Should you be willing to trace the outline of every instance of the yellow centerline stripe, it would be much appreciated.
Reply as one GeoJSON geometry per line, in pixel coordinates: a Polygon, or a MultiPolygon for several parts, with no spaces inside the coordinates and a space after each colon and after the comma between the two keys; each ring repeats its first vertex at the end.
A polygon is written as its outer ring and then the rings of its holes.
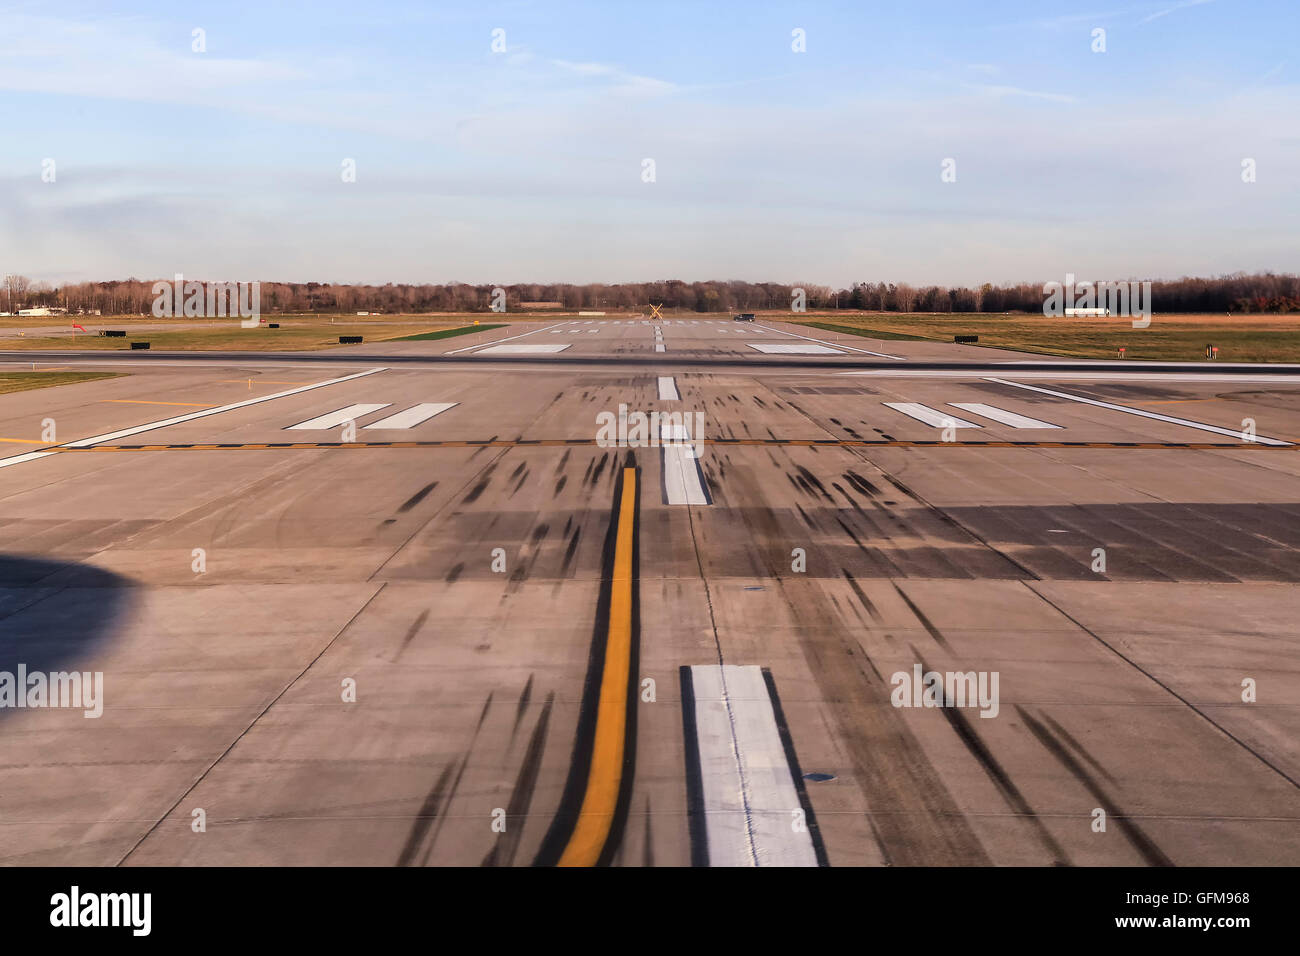
{"type": "Polygon", "coordinates": [[[637,474],[635,467],[623,470],[623,488],[619,511],[610,602],[609,620],[591,761],[586,788],[575,827],[557,865],[562,866],[594,866],[600,858],[611,829],[619,797],[624,759],[631,656],[633,587],[632,572],[637,474]]]}

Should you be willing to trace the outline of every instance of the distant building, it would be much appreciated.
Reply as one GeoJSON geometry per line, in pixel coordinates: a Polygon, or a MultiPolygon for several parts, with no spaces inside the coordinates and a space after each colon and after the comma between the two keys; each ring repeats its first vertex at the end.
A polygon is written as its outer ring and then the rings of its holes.
{"type": "Polygon", "coordinates": [[[66,308],[54,307],[38,307],[29,309],[21,309],[17,314],[21,317],[29,316],[38,317],[43,316],[66,315],[68,310],[66,308]]]}

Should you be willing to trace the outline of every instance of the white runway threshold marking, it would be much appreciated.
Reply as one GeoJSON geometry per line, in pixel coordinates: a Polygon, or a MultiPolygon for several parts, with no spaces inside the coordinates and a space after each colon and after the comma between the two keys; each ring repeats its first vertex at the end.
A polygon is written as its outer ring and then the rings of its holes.
{"type": "Polygon", "coordinates": [[[673,377],[661,377],[658,377],[658,396],[659,400],[680,400],[680,396],[673,377]]]}
{"type": "Polygon", "coordinates": [[[1058,429],[1062,427],[1049,423],[1025,416],[1003,409],[982,403],[954,403],[947,403],[952,406],[1018,429],[1058,429]]]}
{"type": "MultiPolygon", "coordinates": [[[[207,417],[348,381],[385,371],[385,367],[380,367],[259,397],[144,424],[67,443],[57,447],[87,447],[107,441],[118,440],[144,432],[207,417]]],[[[0,460],[0,468],[50,456],[56,452],[39,451],[0,460]]]]}
{"type": "MultiPolygon", "coordinates": [[[[1246,443],[1251,443],[1244,438],[1241,430],[1236,430],[1133,408],[1031,385],[989,377],[986,381],[1041,393],[1068,400],[1168,423],[1174,424],[1236,438],[1246,443]]],[[[1256,435],[1252,442],[1272,446],[1290,446],[1290,442],[1256,435]]]]}
{"type": "Polygon", "coordinates": [[[16,465],[26,462],[48,457],[54,454],[53,452],[42,451],[40,452],[31,452],[9,457],[4,459],[0,459],[0,468],[16,465]]]}
{"type": "MultiPolygon", "coordinates": [[[[907,361],[904,358],[886,353],[882,353],[847,345],[836,343],[836,347],[853,352],[899,361],[907,361]]],[[[766,331],[812,342],[823,342],[823,340],[782,330],[764,326],[754,326],[766,331]]]]}
{"type": "Polygon", "coordinates": [[[289,426],[284,430],[322,430],[335,428],[349,421],[355,421],[360,417],[381,409],[388,407],[390,403],[360,403],[347,406],[308,420],[289,426]]]}
{"type": "Polygon", "coordinates": [[[818,866],[817,854],[780,731],[773,703],[760,666],[701,665],[689,667],[699,767],[699,781],[709,865],[715,867],[818,866]]]}
{"type": "Polygon", "coordinates": [[[749,347],[765,354],[843,354],[842,350],[818,344],[799,344],[793,343],[787,344],[747,343],[749,347]]]}
{"type": "Polygon", "coordinates": [[[687,443],[691,436],[683,425],[664,425],[661,431],[661,462],[665,503],[671,505],[708,505],[712,503],[704,486],[703,477],[698,464],[698,446],[687,443]]]}
{"type": "Polygon", "coordinates": [[[420,403],[402,411],[365,426],[366,429],[408,429],[424,422],[441,413],[454,407],[459,403],[420,403]]]}
{"type": "Polygon", "coordinates": [[[496,345],[485,347],[474,353],[475,355],[494,354],[548,354],[561,352],[570,347],[570,343],[557,343],[555,344],[530,344],[496,345]]]}
{"type": "Polygon", "coordinates": [[[955,427],[960,428],[979,428],[983,426],[960,419],[919,403],[895,403],[885,402],[884,405],[912,418],[937,428],[955,427]]]}
{"type": "MultiPolygon", "coordinates": [[[[537,329],[500,339],[496,340],[497,344],[537,334],[543,331],[548,331],[567,323],[560,323],[557,325],[549,326],[541,329],[537,329]]],[[[484,343],[479,343],[450,351],[444,354],[451,355],[482,348],[484,343]]]]}

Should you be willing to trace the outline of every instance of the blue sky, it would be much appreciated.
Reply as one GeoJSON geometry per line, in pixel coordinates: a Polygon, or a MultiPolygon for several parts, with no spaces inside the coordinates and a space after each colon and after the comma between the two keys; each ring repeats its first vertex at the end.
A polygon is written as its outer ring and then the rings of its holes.
{"type": "Polygon", "coordinates": [[[1300,59],[1294,54],[1300,7],[1294,0],[1160,0],[792,3],[612,2],[394,3],[0,3],[0,270],[54,281],[186,275],[234,280],[370,282],[509,282],[740,279],[837,284],[881,279],[928,283],[1176,276],[1262,270],[1295,271],[1300,252],[1300,59]],[[1256,160],[1257,182],[1241,182],[1244,158],[1256,160]],[[956,182],[941,182],[941,162],[956,160],[956,182]],[[505,30],[505,53],[491,52],[492,30],[505,30]],[[791,50],[793,29],[806,31],[806,53],[791,50]],[[356,182],[341,181],[343,160],[356,160],[356,182]],[[1106,52],[1091,51],[1095,28],[1105,29],[1106,52]],[[643,159],[655,160],[655,182],[642,182],[643,159]],[[194,29],[205,30],[206,52],[192,51],[194,29]],[[42,182],[43,160],[54,159],[54,182],[42,182]]]}

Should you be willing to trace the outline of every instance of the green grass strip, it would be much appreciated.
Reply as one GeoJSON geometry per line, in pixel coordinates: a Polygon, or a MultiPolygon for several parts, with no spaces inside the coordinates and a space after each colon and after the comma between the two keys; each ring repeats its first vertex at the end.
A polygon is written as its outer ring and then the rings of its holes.
{"type": "Polygon", "coordinates": [[[470,333],[491,330],[506,327],[506,323],[497,324],[477,325],[452,328],[397,338],[388,341],[418,341],[442,339],[470,333]]]}
{"type": "Polygon", "coordinates": [[[0,394],[5,394],[33,389],[120,377],[127,373],[101,372],[40,372],[5,371],[0,374],[0,394]]]}
{"type": "Polygon", "coordinates": [[[844,333],[883,340],[931,341],[927,337],[908,334],[861,328],[818,322],[800,322],[799,324],[827,331],[844,333]]]}

